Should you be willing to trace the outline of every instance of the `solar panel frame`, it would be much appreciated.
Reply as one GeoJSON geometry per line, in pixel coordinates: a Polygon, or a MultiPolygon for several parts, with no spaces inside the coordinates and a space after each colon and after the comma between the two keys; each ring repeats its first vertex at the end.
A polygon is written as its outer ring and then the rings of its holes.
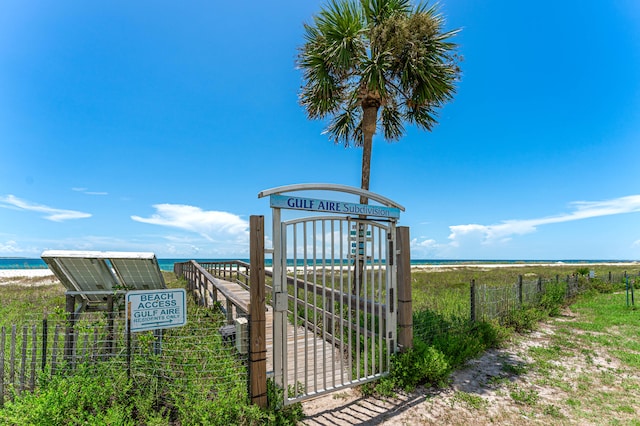
{"type": "Polygon", "coordinates": [[[104,303],[105,296],[120,290],[150,290],[166,288],[166,284],[154,253],[148,252],[83,251],[57,250],[47,250],[42,253],[41,257],[67,290],[67,293],[79,294],[85,301],[91,304],[97,304],[104,303]]]}

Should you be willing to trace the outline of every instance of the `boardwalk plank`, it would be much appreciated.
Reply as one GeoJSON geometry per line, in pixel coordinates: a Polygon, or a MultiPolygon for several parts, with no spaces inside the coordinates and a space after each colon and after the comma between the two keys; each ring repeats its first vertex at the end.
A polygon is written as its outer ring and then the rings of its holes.
{"type": "MultiPolygon", "coordinates": [[[[303,327],[295,326],[289,323],[287,329],[287,347],[288,371],[287,384],[292,385],[298,381],[298,389],[306,393],[320,392],[350,381],[351,376],[347,361],[343,354],[329,342],[317,336],[303,327]],[[305,347],[305,338],[308,340],[305,347]],[[296,365],[297,370],[293,371],[296,365]]],[[[227,293],[233,294],[243,305],[240,309],[248,313],[248,306],[250,302],[249,292],[236,283],[218,279],[219,287],[224,287],[227,293]]],[[[273,309],[268,305],[266,315],[267,372],[273,372],[273,309]]],[[[225,304],[226,299],[222,291],[217,291],[218,302],[225,304]]]]}

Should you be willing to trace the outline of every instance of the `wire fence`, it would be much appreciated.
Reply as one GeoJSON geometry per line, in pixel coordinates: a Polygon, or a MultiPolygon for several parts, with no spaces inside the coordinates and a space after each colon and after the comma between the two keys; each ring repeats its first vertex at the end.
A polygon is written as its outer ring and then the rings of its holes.
{"type": "Polygon", "coordinates": [[[134,385],[150,385],[148,390],[168,395],[185,387],[200,389],[206,395],[216,395],[241,389],[246,396],[247,370],[247,356],[239,353],[234,346],[224,340],[219,328],[226,324],[223,313],[193,307],[189,313],[186,326],[162,330],[127,333],[126,318],[115,313],[114,317],[103,312],[84,313],[71,327],[65,314],[41,318],[26,316],[20,324],[5,325],[0,328],[0,406],[8,398],[12,399],[24,392],[36,389],[40,380],[89,368],[107,380],[117,382],[125,378],[132,381],[134,385]]]}
{"type": "Polygon", "coordinates": [[[607,285],[612,288],[615,284],[623,284],[628,280],[633,284],[640,283],[640,273],[609,273],[600,277],[573,274],[562,277],[528,279],[520,275],[507,282],[495,283],[482,283],[472,279],[468,286],[442,287],[434,286],[427,296],[420,295],[420,308],[414,311],[414,336],[425,342],[431,342],[441,336],[468,333],[479,321],[494,321],[503,322],[516,312],[529,307],[544,308],[554,303],[561,304],[573,298],[585,289],[600,285],[607,285]]]}

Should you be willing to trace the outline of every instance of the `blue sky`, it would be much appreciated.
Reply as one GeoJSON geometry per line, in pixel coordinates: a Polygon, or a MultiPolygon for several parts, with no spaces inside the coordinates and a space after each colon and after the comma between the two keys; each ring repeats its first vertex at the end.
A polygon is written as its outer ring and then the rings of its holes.
{"type": "MultiPolygon", "coordinates": [[[[270,219],[268,200],[256,198],[261,190],[288,184],[322,182],[359,186],[361,150],[333,144],[321,133],[326,123],[308,120],[297,101],[302,76],[293,63],[302,39],[302,27],[322,5],[322,1],[219,2],[123,2],[41,2],[9,0],[0,4],[0,256],[38,257],[44,249],[153,251],[160,257],[248,257],[248,216],[261,213],[270,219]]],[[[412,258],[491,259],[640,259],[640,4],[635,0],[536,2],[443,0],[440,4],[449,28],[462,28],[457,38],[463,73],[454,100],[439,111],[439,125],[430,133],[411,128],[400,142],[389,144],[380,138],[374,139],[371,190],[406,206],[399,224],[411,227],[412,258]]]]}

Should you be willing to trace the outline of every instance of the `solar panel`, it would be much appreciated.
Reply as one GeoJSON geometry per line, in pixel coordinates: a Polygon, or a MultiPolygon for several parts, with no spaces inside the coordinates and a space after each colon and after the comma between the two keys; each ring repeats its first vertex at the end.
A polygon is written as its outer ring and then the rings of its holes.
{"type": "Polygon", "coordinates": [[[105,295],[111,294],[118,290],[150,290],[167,288],[154,253],[144,252],[115,252],[49,250],[43,252],[41,257],[69,292],[76,292],[89,303],[103,303],[105,295]]]}

